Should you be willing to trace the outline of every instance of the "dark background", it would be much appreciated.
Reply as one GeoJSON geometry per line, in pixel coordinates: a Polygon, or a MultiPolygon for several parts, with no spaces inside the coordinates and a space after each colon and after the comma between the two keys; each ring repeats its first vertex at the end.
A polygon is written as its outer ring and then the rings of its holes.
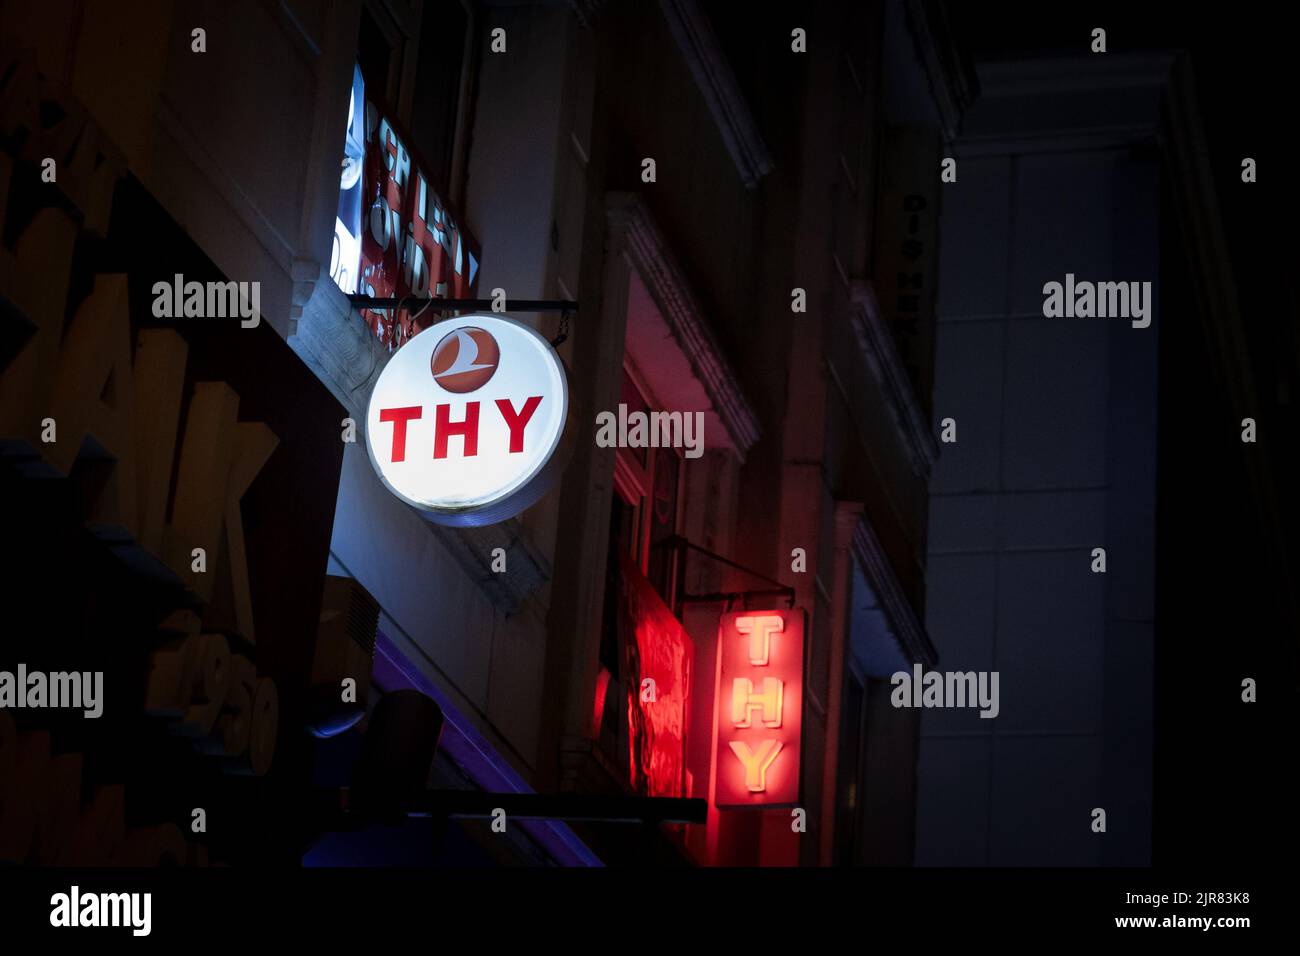
{"type": "MultiPolygon", "coordinates": [[[[1300,349],[1295,292],[1297,185],[1289,164],[1295,155],[1295,36],[1284,8],[1267,4],[1065,3],[984,3],[950,0],[946,5],[957,41],[974,59],[1088,55],[1092,29],[1106,29],[1108,53],[1183,50],[1190,54],[1254,382],[1252,399],[1261,445],[1243,445],[1239,426],[1200,323],[1187,277],[1169,262],[1162,268],[1157,497],[1153,862],[1155,866],[1272,865],[1287,861],[1296,845],[1297,641],[1295,577],[1297,457],[1296,370],[1300,349]],[[1245,462],[1265,444],[1279,508],[1262,513],[1245,462]],[[1272,524],[1286,543],[1291,572],[1285,577],[1267,532],[1272,524]],[[1239,686],[1246,675],[1258,680],[1258,704],[1242,706],[1239,686]],[[1242,185],[1241,160],[1256,159],[1258,182],[1242,185]]],[[[1176,234],[1165,234],[1161,247],[1182,242],[1176,234]]]]}

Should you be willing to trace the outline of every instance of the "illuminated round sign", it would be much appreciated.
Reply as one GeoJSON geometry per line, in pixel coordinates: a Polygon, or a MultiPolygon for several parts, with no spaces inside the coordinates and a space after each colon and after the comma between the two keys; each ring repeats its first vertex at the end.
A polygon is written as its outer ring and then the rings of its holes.
{"type": "Polygon", "coordinates": [[[532,328],[504,316],[476,314],[443,321],[416,335],[392,356],[374,386],[367,413],[366,445],[373,467],[390,491],[437,522],[454,525],[482,525],[504,520],[532,504],[543,494],[562,465],[569,403],[566,372],[552,346],[532,328]]]}

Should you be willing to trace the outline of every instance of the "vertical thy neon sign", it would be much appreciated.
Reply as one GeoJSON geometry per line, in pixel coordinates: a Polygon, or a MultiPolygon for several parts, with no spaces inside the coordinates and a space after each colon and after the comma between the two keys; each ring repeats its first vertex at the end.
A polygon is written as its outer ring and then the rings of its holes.
{"type": "Polygon", "coordinates": [[[722,807],[794,805],[798,797],[803,666],[804,618],[801,608],[783,611],[749,611],[723,615],[720,622],[718,677],[716,700],[716,805],[722,807]]]}

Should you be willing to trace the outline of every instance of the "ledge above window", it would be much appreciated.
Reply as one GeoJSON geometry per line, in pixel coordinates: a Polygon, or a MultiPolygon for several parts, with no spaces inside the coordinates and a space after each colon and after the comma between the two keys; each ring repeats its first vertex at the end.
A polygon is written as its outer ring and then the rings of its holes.
{"type": "Polygon", "coordinates": [[[894,429],[907,454],[914,474],[926,480],[938,455],[938,446],[929,428],[925,413],[913,386],[891,332],[882,314],[872,282],[856,279],[849,282],[850,308],[850,323],[860,354],[883,396],[894,429]]]}
{"type": "Polygon", "coordinates": [[[760,179],[773,169],[773,160],[711,26],[696,0],[660,0],[660,4],[671,32],[709,109],[746,189],[755,189],[760,179]]]}
{"type": "Polygon", "coordinates": [[[741,461],[759,436],[758,419],[737,378],[706,321],[702,309],[680,265],[643,201],[633,193],[611,193],[606,204],[612,246],[628,263],[626,351],[644,384],[649,388],[660,407],[678,411],[703,411],[706,433],[711,448],[721,444],[731,449],[741,461]]]}

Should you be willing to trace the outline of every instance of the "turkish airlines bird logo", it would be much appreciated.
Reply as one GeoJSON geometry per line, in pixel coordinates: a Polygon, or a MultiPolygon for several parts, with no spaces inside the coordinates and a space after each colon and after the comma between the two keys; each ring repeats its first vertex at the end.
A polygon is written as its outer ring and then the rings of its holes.
{"type": "Polygon", "coordinates": [[[445,335],[434,349],[431,360],[431,371],[436,382],[447,391],[459,394],[475,391],[485,385],[495,373],[500,359],[499,346],[493,336],[485,330],[473,327],[462,327],[445,335]]]}

